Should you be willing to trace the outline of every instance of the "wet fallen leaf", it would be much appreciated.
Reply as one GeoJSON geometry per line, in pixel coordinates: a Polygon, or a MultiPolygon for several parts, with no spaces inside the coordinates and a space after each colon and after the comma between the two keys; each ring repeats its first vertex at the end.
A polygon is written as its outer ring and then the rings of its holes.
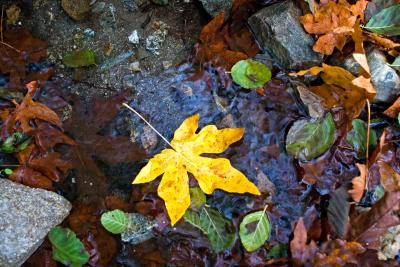
{"type": "Polygon", "coordinates": [[[303,218],[300,218],[297,223],[294,229],[294,235],[293,239],[290,243],[290,250],[292,254],[292,258],[294,259],[295,266],[303,266],[304,264],[312,262],[315,254],[318,250],[316,243],[312,239],[307,245],[307,231],[304,222],[303,218]]]}
{"type": "Polygon", "coordinates": [[[315,67],[296,73],[296,75],[304,75],[308,73],[312,75],[320,75],[325,84],[318,86],[313,86],[309,89],[316,94],[324,98],[326,107],[330,108],[338,106],[343,106],[348,113],[354,118],[358,117],[366,103],[366,99],[372,101],[376,93],[370,79],[363,76],[355,77],[348,71],[340,67],[332,66],[323,63],[322,67],[315,67]]]}
{"type": "Polygon", "coordinates": [[[236,142],[241,139],[244,133],[244,128],[238,128],[234,129],[228,128],[219,130],[213,125],[209,125],[205,127],[197,134],[199,115],[193,115],[185,120],[175,132],[173,140],[171,142],[173,149],[165,149],[159,154],[152,158],[149,162],[134,179],[133,184],[146,183],[152,181],[164,173],[164,175],[158,188],[158,194],[164,201],[173,226],[184,214],[190,204],[190,198],[187,172],[191,172],[197,180],[201,189],[207,194],[212,194],[215,189],[221,189],[227,192],[261,194],[256,186],[248,180],[244,174],[231,166],[229,160],[222,158],[213,159],[199,156],[204,153],[221,153],[227,149],[229,145],[236,142]]]}
{"type": "Polygon", "coordinates": [[[360,175],[356,177],[353,178],[352,183],[352,189],[348,191],[350,195],[355,202],[359,202],[364,194],[366,183],[366,176],[367,172],[366,165],[356,163],[358,164],[356,164],[360,172],[360,175]]]}
{"type": "Polygon", "coordinates": [[[15,182],[19,183],[36,188],[40,188],[49,190],[53,190],[53,182],[48,178],[39,172],[34,170],[34,169],[27,167],[18,167],[18,168],[14,170],[12,174],[9,177],[9,179],[15,182]]]}
{"type": "Polygon", "coordinates": [[[367,212],[362,213],[351,219],[351,226],[348,240],[353,240],[365,246],[366,248],[375,249],[379,249],[379,237],[385,232],[388,227],[400,224],[400,219],[397,214],[400,209],[400,192],[388,192],[367,212]]]}
{"type": "Polygon", "coordinates": [[[254,251],[261,247],[269,238],[270,234],[270,223],[264,209],[263,211],[259,211],[251,213],[245,216],[240,224],[239,236],[242,243],[246,250],[250,252],[254,251]],[[254,230],[249,230],[251,224],[255,224],[254,230]]]}
{"type": "Polygon", "coordinates": [[[128,226],[128,217],[123,211],[116,209],[102,214],[101,219],[101,223],[106,230],[114,234],[119,234],[125,231],[128,226]]]}
{"type": "Polygon", "coordinates": [[[318,267],[333,266],[345,266],[350,263],[357,264],[356,256],[365,252],[366,250],[362,245],[356,242],[347,242],[336,238],[335,242],[336,246],[329,252],[327,254],[323,253],[317,253],[314,262],[314,266],[318,267]]]}
{"type": "Polygon", "coordinates": [[[313,48],[314,51],[327,55],[331,55],[333,52],[335,47],[341,51],[346,43],[348,36],[352,35],[354,25],[358,16],[363,20],[363,12],[367,4],[366,0],[362,0],[353,5],[348,4],[345,0],[338,3],[331,1],[317,9],[314,14],[307,14],[301,17],[300,16],[300,21],[303,25],[306,31],[309,33],[320,35],[313,48]]]}
{"type": "Polygon", "coordinates": [[[369,142],[369,147],[372,151],[375,147],[377,144],[377,137],[375,131],[372,129],[370,129],[369,140],[367,137],[367,130],[368,126],[367,123],[359,119],[353,119],[352,122],[352,130],[347,133],[346,140],[354,149],[357,153],[357,154],[360,159],[364,159],[366,157],[367,143],[367,138],[369,142]]]}
{"type": "Polygon", "coordinates": [[[82,49],[84,50],[80,50],[74,51],[68,54],[63,57],[63,63],[68,67],[76,68],[79,67],[84,67],[96,64],[95,59],[95,54],[93,50],[89,49],[82,49]]]}
{"type": "Polygon", "coordinates": [[[364,28],[370,31],[388,36],[393,36],[400,35],[400,16],[398,15],[400,11],[400,4],[397,4],[386,8],[382,10],[371,18],[365,26],[364,28]]]}
{"type": "Polygon", "coordinates": [[[232,77],[235,82],[244,88],[249,89],[256,89],[254,88],[262,87],[265,83],[271,79],[271,72],[267,66],[260,62],[253,60],[250,59],[246,60],[242,60],[238,62],[232,67],[231,72],[232,77]]]}
{"type": "Polygon", "coordinates": [[[10,24],[15,25],[17,22],[19,18],[21,10],[17,5],[13,4],[8,8],[6,10],[7,20],[7,24],[10,24]]]}
{"type": "Polygon", "coordinates": [[[300,120],[295,122],[289,131],[286,140],[286,149],[288,153],[303,161],[310,160],[319,156],[325,152],[334,143],[335,125],[331,114],[329,112],[325,117],[317,120],[300,120]]]}
{"type": "Polygon", "coordinates": [[[384,111],[384,114],[389,117],[394,118],[396,118],[400,112],[400,96],[389,108],[384,111]]]}
{"type": "Polygon", "coordinates": [[[394,61],[392,64],[390,64],[391,67],[396,69],[400,71],[400,56],[398,56],[394,61]]]}
{"type": "Polygon", "coordinates": [[[349,218],[350,204],[348,200],[349,196],[346,187],[340,187],[331,194],[329,202],[327,209],[328,223],[332,226],[334,233],[338,236],[342,238],[344,237],[349,227],[349,218]]]}
{"type": "Polygon", "coordinates": [[[387,192],[391,192],[400,191],[400,174],[395,171],[389,164],[383,161],[379,160],[378,160],[380,179],[382,185],[387,192]]]}
{"type": "Polygon", "coordinates": [[[383,37],[375,33],[368,32],[364,31],[366,32],[363,32],[366,37],[367,40],[377,45],[386,50],[393,50],[396,48],[400,47],[400,44],[395,42],[390,39],[383,37]]]}

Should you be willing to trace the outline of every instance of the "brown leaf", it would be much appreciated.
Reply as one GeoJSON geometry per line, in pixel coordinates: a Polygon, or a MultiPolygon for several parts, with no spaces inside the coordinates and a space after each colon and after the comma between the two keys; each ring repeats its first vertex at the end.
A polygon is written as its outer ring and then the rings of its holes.
{"type": "Polygon", "coordinates": [[[400,219],[397,214],[400,208],[400,192],[387,192],[368,212],[362,213],[351,219],[351,226],[348,240],[352,240],[357,242],[370,249],[379,249],[379,237],[385,232],[388,227],[400,224],[400,219]]]}
{"type": "Polygon", "coordinates": [[[356,164],[360,172],[360,175],[352,179],[352,189],[348,191],[350,195],[354,201],[359,202],[364,194],[366,183],[366,179],[367,169],[366,165],[356,163],[358,164],[356,164]]]}
{"type": "Polygon", "coordinates": [[[294,230],[294,237],[290,244],[290,250],[292,254],[292,257],[296,266],[301,266],[307,263],[307,262],[311,262],[315,254],[318,250],[316,243],[312,241],[307,245],[307,231],[302,217],[298,221],[294,230]]]}
{"type": "Polygon", "coordinates": [[[60,181],[62,177],[61,174],[66,172],[72,168],[72,164],[62,159],[61,153],[56,152],[50,152],[52,153],[40,154],[32,158],[28,162],[28,166],[37,171],[42,173],[50,179],[56,182],[60,181]]]}
{"type": "Polygon", "coordinates": [[[393,118],[397,118],[397,117],[400,112],[400,96],[389,108],[384,111],[384,114],[389,117],[393,118]]]}
{"type": "Polygon", "coordinates": [[[367,40],[377,45],[386,50],[392,50],[396,48],[400,47],[400,44],[393,41],[392,40],[379,35],[378,34],[365,31],[363,31],[363,33],[367,40]]]}
{"type": "Polygon", "coordinates": [[[324,5],[318,8],[314,14],[307,14],[299,18],[305,29],[309,33],[320,35],[313,48],[314,51],[327,55],[331,55],[333,52],[335,47],[341,51],[346,43],[348,36],[351,36],[354,31],[353,28],[359,15],[363,21],[363,13],[367,3],[365,0],[361,0],[355,5],[351,5],[344,1],[339,1],[338,3],[331,1],[324,5]]]}
{"type": "Polygon", "coordinates": [[[45,189],[49,190],[53,190],[53,184],[51,180],[44,176],[39,172],[31,168],[27,167],[18,167],[9,177],[9,179],[15,182],[23,184],[32,187],[45,189]]]}
{"type": "Polygon", "coordinates": [[[31,130],[31,135],[34,136],[36,145],[43,151],[46,151],[53,147],[57,144],[63,144],[74,145],[76,144],[74,140],[73,140],[58,129],[57,129],[49,124],[44,122],[39,124],[38,128],[35,128],[32,132],[31,130]]]}
{"type": "Polygon", "coordinates": [[[379,171],[380,175],[380,179],[381,183],[385,190],[385,191],[389,192],[400,191],[400,174],[395,171],[389,164],[383,161],[379,160],[378,161],[379,171]]]}

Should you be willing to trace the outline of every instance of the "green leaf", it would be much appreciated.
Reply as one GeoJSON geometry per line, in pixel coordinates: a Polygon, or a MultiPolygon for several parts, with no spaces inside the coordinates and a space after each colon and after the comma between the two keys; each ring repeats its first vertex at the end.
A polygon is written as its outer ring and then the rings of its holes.
{"type": "Polygon", "coordinates": [[[67,67],[71,67],[74,68],[87,66],[94,65],[95,63],[95,54],[93,50],[89,49],[82,49],[84,50],[80,50],[74,51],[64,56],[63,61],[63,62],[67,67]]]}
{"type": "Polygon", "coordinates": [[[373,32],[389,36],[393,36],[400,35],[400,3],[395,5],[391,6],[382,10],[371,18],[366,25],[365,28],[366,29],[373,32]]]}
{"type": "Polygon", "coordinates": [[[249,253],[256,250],[260,247],[268,240],[270,233],[270,224],[267,216],[264,209],[263,211],[259,211],[246,215],[243,220],[240,224],[239,235],[242,243],[245,248],[249,253]],[[253,224],[251,223],[256,223],[255,227],[253,231],[249,231],[248,228],[249,224],[253,224]]]}
{"type": "Polygon", "coordinates": [[[235,83],[239,84],[242,87],[248,89],[254,89],[262,86],[271,79],[271,72],[269,68],[262,63],[251,59],[243,60],[238,62],[232,67],[231,72],[232,77],[235,83]]]}
{"type": "Polygon", "coordinates": [[[390,64],[391,67],[399,71],[400,71],[400,56],[398,56],[394,61],[392,64],[390,64]]]}
{"type": "Polygon", "coordinates": [[[15,132],[15,133],[7,138],[3,143],[1,147],[1,152],[6,153],[15,153],[23,150],[27,148],[31,142],[31,139],[27,138],[27,137],[24,133],[20,132],[15,132]]]}
{"type": "Polygon", "coordinates": [[[329,112],[325,117],[317,120],[302,120],[296,121],[289,131],[286,140],[286,148],[288,153],[303,161],[310,160],[323,154],[334,143],[335,125],[332,115],[329,112]]]}
{"type": "Polygon", "coordinates": [[[62,263],[67,266],[76,267],[81,267],[89,261],[89,253],[85,250],[84,246],[80,240],[76,236],[74,232],[67,228],[56,226],[49,231],[48,237],[53,247],[53,251],[52,255],[53,259],[62,263]]]}
{"type": "Polygon", "coordinates": [[[267,256],[274,258],[280,258],[287,257],[288,244],[278,244],[276,246],[275,244],[267,254],[267,256]]]}
{"type": "Polygon", "coordinates": [[[191,200],[190,208],[197,211],[198,210],[206,203],[206,197],[204,193],[200,188],[201,187],[195,187],[188,189],[190,190],[190,194],[191,200]]]}
{"type": "Polygon", "coordinates": [[[9,174],[10,176],[13,172],[13,170],[9,168],[4,168],[6,169],[2,169],[0,172],[3,173],[8,176],[9,174]]]}
{"type": "Polygon", "coordinates": [[[207,207],[203,206],[199,213],[192,210],[187,210],[184,216],[185,221],[191,224],[195,227],[201,230],[208,238],[214,251],[218,253],[219,252],[229,248],[234,245],[235,239],[235,235],[233,230],[233,226],[231,222],[223,217],[217,210],[207,207]]]}
{"type": "Polygon", "coordinates": [[[128,219],[125,213],[119,209],[115,209],[115,210],[107,212],[102,214],[101,219],[101,223],[106,230],[114,234],[119,234],[125,231],[128,226],[128,219]]]}
{"type": "MultiPolygon", "coordinates": [[[[368,124],[363,121],[359,119],[353,119],[352,124],[352,130],[347,133],[346,140],[353,147],[356,152],[357,150],[357,154],[360,159],[364,159],[366,155],[367,134],[367,130],[368,124]]],[[[375,131],[372,129],[370,129],[370,133],[369,142],[371,148],[374,148],[377,144],[377,137],[375,131]]]]}

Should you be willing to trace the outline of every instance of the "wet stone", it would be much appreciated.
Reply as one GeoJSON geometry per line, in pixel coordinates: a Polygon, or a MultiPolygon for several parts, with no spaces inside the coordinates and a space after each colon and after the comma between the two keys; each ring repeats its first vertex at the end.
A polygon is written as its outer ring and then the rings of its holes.
{"type": "Polygon", "coordinates": [[[137,213],[128,213],[128,225],[127,229],[121,234],[121,238],[123,242],[128,242],[134,245],[138,244],[150,239],[154,236],[152,230],[156,225],[155,221],[150,220],[141,214],[137,213]]]}
{"type": "Polygon", "coordinates": [[[312,47],[314,43],[314,39],[305,32],[298,19],[302,14],[300,9],[291,1],[286,1],[281,3],[266,7],[261,10],[249,18],[248,22],[262,48],[270,53],[281,67],[291,69],[308,68],[322,63],[323,56],[313,51],[312,47]]]}
{"type": "Polygon", "coordinates": [[[200,0],[204,8],[209,15],[213,17],[217,16],[219,13],[224,12],[227,14],[230,12],[232,5],[233,0],[200,0]]]}
{"type": "Polygon", "coordinates": [[[63,197],[55,193],[41,189],[37,189],[18,184],[5,179],[0,179],[0,266],[5,266],[10,267],[19,266],[38,248],[51,228],[61,223],[69,213],[72,205],[63,197]]]}

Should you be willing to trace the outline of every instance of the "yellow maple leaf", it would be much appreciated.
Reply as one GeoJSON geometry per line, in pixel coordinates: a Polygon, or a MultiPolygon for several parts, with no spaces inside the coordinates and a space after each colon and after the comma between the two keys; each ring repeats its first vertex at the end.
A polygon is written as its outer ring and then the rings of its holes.
{"type": "Polygon", "coordinates": [[[173,140],[170,143],[173,149],[166,149],[149,160],[148,164],[143,167],[132,183],[137,184],[146,183],[152,181],[162,174],[164,174],[158,188],[158,194],[165,202],[167,211],[173,225],[180,220],[190,205],[190,201],[188,172],[190,172],[197,180],[201,189],[207,194],[212,194],[215,189],[221,189],[228,192],[239,193],[248,193],[260,195],[258,188],[251,182],[247,178],[243,173],[233,167],[228,159],[222,158],[210,158],[199,156],[205,153],[222,153],[233,143],[241,139],[244,133],[244,128],[227,128],[219,130],[213,125],[206,125],[197,135],[196,132],[200,116],[197,114],[187,118],[175,132],[173,140]]]}

